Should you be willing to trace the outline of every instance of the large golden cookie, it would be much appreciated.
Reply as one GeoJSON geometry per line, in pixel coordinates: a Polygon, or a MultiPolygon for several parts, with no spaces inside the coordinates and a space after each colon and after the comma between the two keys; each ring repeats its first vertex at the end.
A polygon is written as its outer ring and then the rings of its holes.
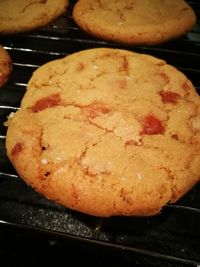
{"type": "Polygon", "coordinates": [[[65,12],[68,5],[68,0],[4,0],[0,2],[0,35],[11,34],[30,31],[39,28],[48,24],[61,15],[65,12]]]}
{"type": "Polygon", "coordinates": [[[6,140],[7,153],[21,178],[43,195],[69,208],[85,213],[98,216],[127,215],[135,215],[144,216],[157,214],[166,203],[176,201],[195,185],[200,179],[200,99],[191,82],[179,71],[164,61],[148,55],[139,54],[124,50],[104,48],[98,48],[79,52],[58,60],[50,62],[36,70],[29,82],[27,91],[22,101],[20,110],[16,113],[9,124],[6,140]]]}
{"type": "Polygon", "coordinates": [[[85,31],[90,34],[102,39],[112,41],[128,44],[139,45],[152,45],[161,43],[185,34],[193,27],[196,21],[196,16],[192,8],[183,0],[134,0],[79,0],[76,4],[73,10],[73,17],[77,24],[85,31]]]}
{"type": "Polygon", "coordinates": [[[6,50],[0,45],[0,87],[2,87],[8,80],[11,74],[12,70],[12,61],[10,56],[6,50]]]}

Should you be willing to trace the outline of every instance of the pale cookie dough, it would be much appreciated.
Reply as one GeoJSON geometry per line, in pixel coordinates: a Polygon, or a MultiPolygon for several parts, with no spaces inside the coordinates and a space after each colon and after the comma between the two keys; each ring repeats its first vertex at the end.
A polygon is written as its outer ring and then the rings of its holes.
{"type": "Polygon", "coordinates": [[[17,1],[9,0],[2,0],[0,3],[0,35],[11,34],[22,32],[26,32],[45,26],[63,14],[64,14],[68,6],[68,0],[15,0],[17,1]]]}
{"type": "Polygon", "coordinates": [[[6,139],[6,145],[8,156],[19,174],[24,181],[49,199],[53,200],[70,209],[97,216],[112,216],[116,215],[147,216],[159,213],[163,206],[179,199],[199,181],[200,175],[200,98],[192,84],[185,75],[164,61],[151,56],[118,49],[98,48],[78,52],[61,59],[47,63],[35,71],[28,84],[27,91],[22,101],[20,110],[10,119],[6,139]]]}
{"type": "Polygon", "coordinates": [[[12,61],[9,54],[8,53],[0,44],[0,87],[4,86],[7,82],[12,72],[12,61]]]}
{"type": "Polygon", "coordinates": [[[80,28],[89,34],[104,40],[114,41],[121,43],[137,45],[153,45],[162,43],[174,38],[176,38],[185,34],[192,29],[196,21],[196,16],[192,8],[183,0],[113,0],[110,1],[106,0],[79,0],[75,5],[73,11],[73,16],[75,21],[80,28]]]}

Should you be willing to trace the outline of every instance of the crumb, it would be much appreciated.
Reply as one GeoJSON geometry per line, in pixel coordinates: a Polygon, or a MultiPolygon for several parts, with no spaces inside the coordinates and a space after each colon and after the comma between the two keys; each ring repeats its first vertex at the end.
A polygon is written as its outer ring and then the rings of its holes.
{"type": "Polygon", "coordinates": [[[13,117],[15,113],[16,112],[12,112],[7,116],[7,120],[2,124],[6,127],[9,127],[11,120],[13,117]]]}

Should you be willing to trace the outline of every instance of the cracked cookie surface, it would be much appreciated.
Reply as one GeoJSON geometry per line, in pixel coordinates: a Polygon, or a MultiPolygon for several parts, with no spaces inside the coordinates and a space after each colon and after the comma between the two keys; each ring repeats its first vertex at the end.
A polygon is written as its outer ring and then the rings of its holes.
{"type": "Polygon", "coordinates": [[[21,32],[26,32],[45,26],[50,23],[61,15],[65,12],[68,6],[68,0],[19,0],[15,1],[9,0],[0,1],[0,35],[13,34],[21,32]]]}
{"type": "Polygon", "coordinates": [[[75,5],[73,12],[73,17],[78,26],[89,34],[102,39],[106,40],[138,45],[151,45],[158,44],[183,35],[192,29],[196,21],[196,16],[192,8],[183,0],[169,0],[165,1],[161,0],[114,0],[110,1],[104,0],[79,0],[75,5]]]}
{"type": "Polygon", "coordinates": [[[83,51],[73,54],[61,59],[50,62],[39,68],[34,72],[28,84],[27,90],[21,102],[21,109],[10,119],[6,139],[6,145],[8,156],[22,179],[46,197],[59,203],[68,208],[96,216],[130,215],[145,216],[157,214],[166,203],[177,201],[200,180],[200,98],[192,84],[185,75],[164,61],[148,55],[139,54],[124,50],[104,48],[98,48],[83,51]]]}
{"type": "Polygon", "coordinates": [[[9,78],[11,74],[12,70],[12,61],[10,56],[6,50],[0,45],[0,86],[1,88],[4,84],[5,85],[9,78]]]}

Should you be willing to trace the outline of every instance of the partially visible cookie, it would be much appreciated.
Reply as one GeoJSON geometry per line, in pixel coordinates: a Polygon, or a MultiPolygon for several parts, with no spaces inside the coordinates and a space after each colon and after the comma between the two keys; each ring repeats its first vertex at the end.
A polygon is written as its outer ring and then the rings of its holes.
{"type": "Polygon", "coordinates": [[[6,83],[9,78],[12,71],[12,61],[9,55],[5,49],[0,45],[0,87],[1,87],[6,83]]]}
{"type": "Polygon", "coordinates": [[[79,0],[75,5],[73,11],[73,16],[76,23],[86,32],[94,36],[105,40],[114,41],[127,44],[140,45],[155,45],[183,35],[192,29],[196,21],[196,16],[192,8],[183,0],[169,0],[165,1],[161,0],[114,0],[79,0]]]}
{"type": "Polygon", "coordinates": [[[33,30],[43,26],[45,26],[61,15],[65,12],[68,5],[68,0],[21,0],[14,1],[10,0],[0,1],[0,35],[19,33],[20,32],[25,32],[33,30]]]}
{"type": "Polygon", "coordinates": [[[164,61],[151,56],[118,49],[98,48],[79,52],[58,60],[47,63],[35,71],[28,84],[27,90],[21,104],[21,109],[10,119],[6,139],[6,145],[8,156],[19,174],[24,181],[46,197],[59,203],[66,207],[85,213],[98,216],[127,215],[147,216],[157,214],[166,203],[177,201],[200,180],[200,98],[192,84],[185,75],[164,61]]]}

